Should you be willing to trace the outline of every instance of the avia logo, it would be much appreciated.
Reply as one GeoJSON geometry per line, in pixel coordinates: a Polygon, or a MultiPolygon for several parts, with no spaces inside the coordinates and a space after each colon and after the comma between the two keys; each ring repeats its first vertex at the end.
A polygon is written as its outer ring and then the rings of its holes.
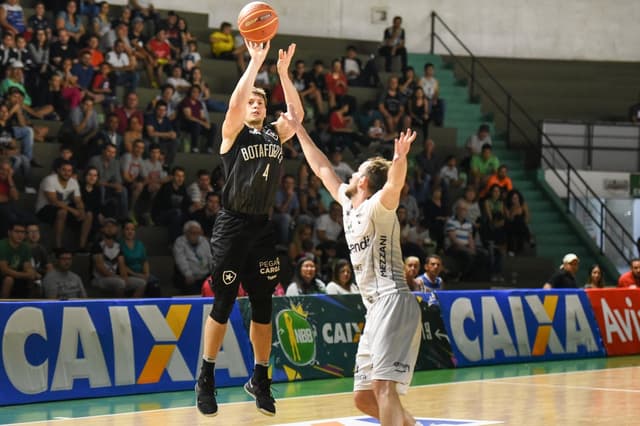
{"type": "Polygon", "coordinates": [[[607,343],[612,343],[614,333],[619,338],[622,343],[640,341],[640,311],[634,309],[632,301],[630,297],[626,297],[625,302],[627,309],[610,308],[605,298],[601,298],[602,314],[603,314],[607,343]]]}
{"type": "Polygon", "coordinates": [[[315,335],[316,334],[314,329],[307,320],[308,313],[304,311],[300,304],[289,309],[280,311],[276,317],[277,337],[283,352],[288,360],[295,365],[300,366],[308,365],[314,361],[316,352],[315,335]]]}
{"type": "Polygon", "coordinates": [[[551,295],[540,296],[532,294],[524,296],[510,296],[498,299],[494,296],[484,296],[480,298],[480,306],[474,305],[470,298],[463,297],[455,299],[452,304],[449,318],[453,339],[459,351],[471,362],[499,358],[534,357],[552,354],[569,354],[578,353],[581,348],[590,353],[599,350],[591,325],[578,294],[570,294],[565,296],[551,295]]]}

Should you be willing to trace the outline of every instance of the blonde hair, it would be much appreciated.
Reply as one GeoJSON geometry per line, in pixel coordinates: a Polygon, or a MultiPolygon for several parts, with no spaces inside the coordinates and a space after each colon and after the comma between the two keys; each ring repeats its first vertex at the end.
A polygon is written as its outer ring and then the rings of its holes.
{"type": "Polygon", "coordinates": [[[264,100],[265,104],[269,103],[268,102],[266,93],[264,89],[256,87],[253,87],[251,93],[255,95],[261,96],[264,100]]]}
{"type": "Polygon", "coordinates": [[[391,162],[379,156],[373,157],[367,160],[367,166],[363,174],[368,178],[368,188],[372,194],[373,194],[382,189],[386,181],[391,162]]]}

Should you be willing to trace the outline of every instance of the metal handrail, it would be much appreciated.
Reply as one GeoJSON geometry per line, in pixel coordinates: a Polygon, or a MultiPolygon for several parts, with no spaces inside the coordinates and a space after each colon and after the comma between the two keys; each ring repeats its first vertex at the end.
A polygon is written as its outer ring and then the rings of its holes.
{"type": "Polygon", "coordinates": [[[624,251],[624,239],[634,248],[635,242],[632,236],[583,178],[578,171],[553,142],[549,136],[543,132],[539,124],[512,95],[493,75],[486,67],[471,51],[434,10],[431,15],[430,54],[434,54],[436,40],[444,47],[451,57],[470,78],[470,98],[473,99],[475,88],[480,88],[488,98],[507,119],[507,143],[511,140],[511,126],[519,132],[526,142],[540,154],[540,158],[548,165],[548,169],[552,171],[566,188],[567,192],[567,209],[569,209],[572,196],[598,226],[601,236],[599,250],[603,253],[603,243],[606,238],[626,262],[630,261],[632,256],[628,256],[624,251]],[[554,156],[558,157],[566,166],[566,180],[541,148],[543,140],[532,140],[517,121],[513,120],[513,110],[514,106],[535,130],[541,139],[544,139],[545,147],[552,148],[554,156]],[[471,58],[471,69],[468,69],[449,47],[436,31],[437,21],[451,35],[471,58]],[[507,99],[506,109],[496,100],[492,93],[481,84],[476,78],[478,66],[481,68],[507,99]],[[579,195],[597,199],[600,208],[599,221],[594,217],[579,195]],[[604,216],[613,221],[620,233],[615,240],[605,229],[604,216]],[[575,178],[587,194],[577,194],[571,188],[571,176],[575,178]],[[621,238],[623,248],[619,246],[621,238]]]}

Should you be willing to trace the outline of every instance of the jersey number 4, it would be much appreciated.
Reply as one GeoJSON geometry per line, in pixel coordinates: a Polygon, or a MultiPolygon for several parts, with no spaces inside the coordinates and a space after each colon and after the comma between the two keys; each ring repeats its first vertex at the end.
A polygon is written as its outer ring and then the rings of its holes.
{"type": "Polygon", "coordinates": [[[264,178],[266,182],[268,179],[269,174],[270,164],[267,164],[264,171],[262,175],[264,178]]]}

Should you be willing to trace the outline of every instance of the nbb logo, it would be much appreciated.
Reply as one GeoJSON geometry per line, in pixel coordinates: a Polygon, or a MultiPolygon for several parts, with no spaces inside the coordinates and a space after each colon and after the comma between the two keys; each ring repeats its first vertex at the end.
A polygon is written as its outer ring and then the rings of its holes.
{"type": "Polygon", "coordinates": [[[287,359],[296,366],[303,366],[311,364],[315,360],[316,350],[316,345],[315,340],[316,334],[315,330],[307,320],[308,313],[304,311],[301,305],[296,305],[289,309],[281,310],[276,316],[277,337],[281,348],[287,359]]]}
{"type": "MultiPolygon", "coordinates": [[[[76,390],[78,379],[87,379],[89,388],[154,384],[169,382],[193,382],[199,358],[199,337],[202,325],[210,310],[210,305],[200,304],[169,305],[165,315],[156,304],[105,306],[67,306],[50,309],[44,303],[41,307],[29,306],[21,307],[10,313],[5,323],[2,339],[2,368],[15,389],[25,395],[34,395],[49,391],[67,391],[76,390]],[[196,313],[192,308],[201,306],[203,310],[196,313]]],[[[223,366],[217,364],[217,368],[227,368],[231,377],[247,376],[247,368],[243,360],[241,347],[231,326],[224,341],[223,366]]]]}
{"type": "Polygon", "coordinates": [[[450,301],[448,317],[453,343],[463,358],[458,360],[461,364],[483,361],[496,361],[515,360],[519,358],[549,357],[602,352],[595,339],[593,318],[589,317],[578,294],[539,294],[518,295],[493,293],[493,295],[470,298],[441,295],[450,301]]]}

